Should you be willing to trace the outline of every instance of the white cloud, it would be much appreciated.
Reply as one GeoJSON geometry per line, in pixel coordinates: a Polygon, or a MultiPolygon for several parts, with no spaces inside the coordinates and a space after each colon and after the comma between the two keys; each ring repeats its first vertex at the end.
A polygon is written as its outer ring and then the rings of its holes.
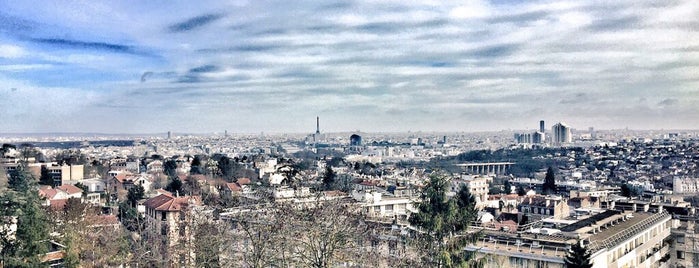
{"type": "MultiPolygon", "coordinates": [[[[238,127],[246,131],[304,131],[293,122],[323,111],[347,124],[362,122],[369,112],[376,121],[367,125],[381,129],[382,123],[400,121],[380,130],[422,129],[431,117],[444,124],[429,123],[429,128],[452,128],[468,118],[469,128],[492,129],[535,119],[564,116],[560,119],[574,123],[603,122],[597,128],[613,127],[614,118],[643,126],[644,120],[628,120],[642,108],[624,104],[630,99],[648,98],[643,115],[650,126],[659,125],[668,112],[652,105],[669,98],[695,99],[676,103],[677,125],[692,123],[693,117],[686,114],[697,110],[699,51],[698,18],[686,15],[695,11],[698,5],[690,0],[663,5],[633,1],[604,2],[542,1],[501,4],[470,0],[466,1],[410,1],[359,1],[343,4],[245,2],[225,4],[215,1],[200,4],[176,3],[164,6],[150,3],[103,3],[81,6],[81,1],[71,1],[51,14],[49,5],[30,8],[37,3],[11,3],[14,16],[57,27],[51,34],[38,30],[29,33],[41,37],[82,41],[84,48],[42,44],[0,45],[1,70],[11,71],[15,80],[31,85],[37,91],[57,88],[57,103],[82,110],[50,110],[64,116],[84,118],[84,126],[101,126],[108,118],[121,128],[136,132],[164,129],[168,124],[181,125],[182,131],[202,131],[238,127]],[[174,33],[167,28],[205,14],[217,14],[223,17],[205,25],[174,33]],[[111,51],[127,48],[140,53],[122,53],[111,51]],[[143,83],[140,78],[146,72],[152,73],[143,83]],[[76,17],[66,17],[76,8],[76,17]],[[78,99],[65,98],[74,92],[78,99]]],[[[18,109],[36,119],[46,112],[31,104],[20,104],[18,109]]],[[[349,128],[372,130],[362,126],[345,125],[349,128]]]]}
{"type": "Polygon", "coordinates": [[[449,12],[449,17],[456,19],[462,19],[483,18],[491,15],[491,9],[487,1],[475,0],[466,0],[462,5],[454,8],[449,12]]]}
{"type": "Polygon", "coordinates": [[[19,58],[25,56],[26,54],[25,50],[22,47],[14,45],[4,44],[0,44],[0,58],[11,58],[9,59],[19,58]]]}

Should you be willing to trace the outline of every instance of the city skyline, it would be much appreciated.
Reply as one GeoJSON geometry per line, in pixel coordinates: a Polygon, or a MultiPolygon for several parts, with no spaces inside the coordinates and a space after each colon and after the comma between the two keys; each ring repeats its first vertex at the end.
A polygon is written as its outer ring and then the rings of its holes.
{"type": "Polygon", "coordinates": [[[577,129],[695,129],[699,120],[699,47],[699,5],[696,1],[588,3],[561,1],[441,1],[404,4],[398,1],[375,2],[345,1],[259,3],[244,1],[183,3],[99,2],[68,1],[61,4],[26,1],[0,4],[0,133],[92,132],[105,133],[207,133],[228,131],[232,133],[312,133],[315,116],[320,116],[321,132],[342,132],[358,129],[364,132],[451,131],[477,132],[510,129],[536,129],[540,118],[549,126],[562,121],[577,129]]]}

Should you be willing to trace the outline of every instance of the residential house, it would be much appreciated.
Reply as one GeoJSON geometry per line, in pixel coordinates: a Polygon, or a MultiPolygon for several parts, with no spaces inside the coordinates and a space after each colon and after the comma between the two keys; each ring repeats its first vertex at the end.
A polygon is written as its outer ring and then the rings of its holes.
{"type": "Polygon", "coordinates": [[[542,218],[547,218],[552,217],[558,219],[562,219],[570,215],[570,209],[567,203],[563,198],[556,196],[548,196],[534,195],[525,197],[518,207],[519,211],[530,216],[538,216],[542,218]]]}
{"type": "Polygon", "coordinates": [[[43,186],[39,188],[39,196],[46,198],[43,205],[52,207],[54,209],[61,209],[65,206],[65,202],[70,198],[76,198],[81,199],[83,193],[82,189],[72,185],[62,185],[54,188],[50,186],[43,186]]]}
{"type": "Polygon", "coordinates": [[[167,193],[146,200],[143,204],[145,208],[146,227],[152,235],[160,237],[163,241],[163,245],[167,247],[165,252],[172,255],[172,259],[177,260],[173,257],[178,256],[180,265],[185,266],[190,266],[193,264],[185,262],[193,259],[194,251],[191,247],[191,242],[193,239],[191,230],[193,217],[192,212],[193,208],[202,204],[199,196],[186,196],[180,197],[167,193]]]}

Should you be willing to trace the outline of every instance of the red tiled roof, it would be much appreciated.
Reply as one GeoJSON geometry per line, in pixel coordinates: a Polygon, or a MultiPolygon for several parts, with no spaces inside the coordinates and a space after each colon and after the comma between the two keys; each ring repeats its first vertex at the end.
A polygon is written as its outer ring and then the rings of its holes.
{"type": "Polygon", "coordinates": [[[250,178],[238,178],[237,181],[238,184],[241,185],[246,185],[251,183],[251,182],[250,178]]]}
{"type": "Polygon", "coordinates": [[[120,181],[118,182],[122,183],[126,180],[127,174],[123,173],[118,173],[115,177],[117,181],[120,181]]]}
{"type": "Polygon", "coordinates": [[[144,206],[148,208],[154,209],[157,211],[179,211],[188,206],[190,201],[196,204],[200,204],[199,198],[196,196],[174,197],[171,195],[162,194],[155,197],[151,198],[144,202],[144,206]]]}
{"type": "Polygon", "coordinates": [[[102,226],[119,224],[119,222],[116,216],[117,215],[99,215],[92,219],[91,227],[92,226],[102,226]]]}
{"type": "Polygon", "coordinates": [[[53,210],[63,210],[68,200],[69,199],[58,199],[56,200],[50,200],[50,208],[53,210]]]}
{"type": "Polygon", "coordinates": [[[172,193],[168,191],[161,188],[159,189],[157,189],[156,192],[160,194],[171,196],[172,196],[172,193]]]}
{"type": "Polygon", "coordinates": [[[369,186],[376,186],[380,183],[377,181],[369,181],[365,180],[360,183],[360,185],[369,186]]]}
{"type": "Polygon", "coordinates": [[[57,188],[68,193],[70,195],[80,193],[84,192],[83,191],[83,190],[73,185],[63,185],[56,187],[57,188]]]}
{"type": "Polygon", "coordinates": [[[58,191],[49,187],[47,188],[43,188],[42,186],[39,191],[39,195],[42,197],[44,197],[49,200],[50,200],[54,198],[58,192],[58,191]]]}
{"type": "Polygon", "coordinates": [[[242,191],[242,190],[241,186],[237,183],[226,183],[226,187],[231,191],[234,192],[238,192],[242,191]]]}

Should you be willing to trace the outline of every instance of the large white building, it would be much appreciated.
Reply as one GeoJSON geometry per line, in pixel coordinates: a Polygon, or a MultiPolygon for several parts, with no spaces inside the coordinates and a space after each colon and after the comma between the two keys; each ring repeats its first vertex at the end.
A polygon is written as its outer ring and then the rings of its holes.
{"type": "Polygon", "coordinates": [[[638,212],[625,212],[612,210],[607,211],[584,218],[563,226],[549,226],[544,224],[540,227],[534,225],[522,230],[495,230],[483,228],[483,239],[474,245],[467,246],[466,250],[474,251],[488,260],[486,267],[565,267],[564,260],[567,252],[574,243],[580,242],[592,253],[591,257],[594,268],[649,267],[668,267],[672,252],[672,242],[670,238],[672,223],[671,215],[664,210],[658,213],[638,212]]]}
{"type": "Polygon", "coordinates": [[[683,194],[684,193],[697,193],[699,188],[699,180],[696,179],[698,178],[679,177],[675,177],[674,179],[673,177],[673,193],[683,194]]]}
{"type": "Polygon", "coordinates": [[[567,125],[563,123],[556,123],[552,128],[552,143],[555,144],[571,143],[572,141],[572,137],[571,130],[570,126],[567,125]]]}

